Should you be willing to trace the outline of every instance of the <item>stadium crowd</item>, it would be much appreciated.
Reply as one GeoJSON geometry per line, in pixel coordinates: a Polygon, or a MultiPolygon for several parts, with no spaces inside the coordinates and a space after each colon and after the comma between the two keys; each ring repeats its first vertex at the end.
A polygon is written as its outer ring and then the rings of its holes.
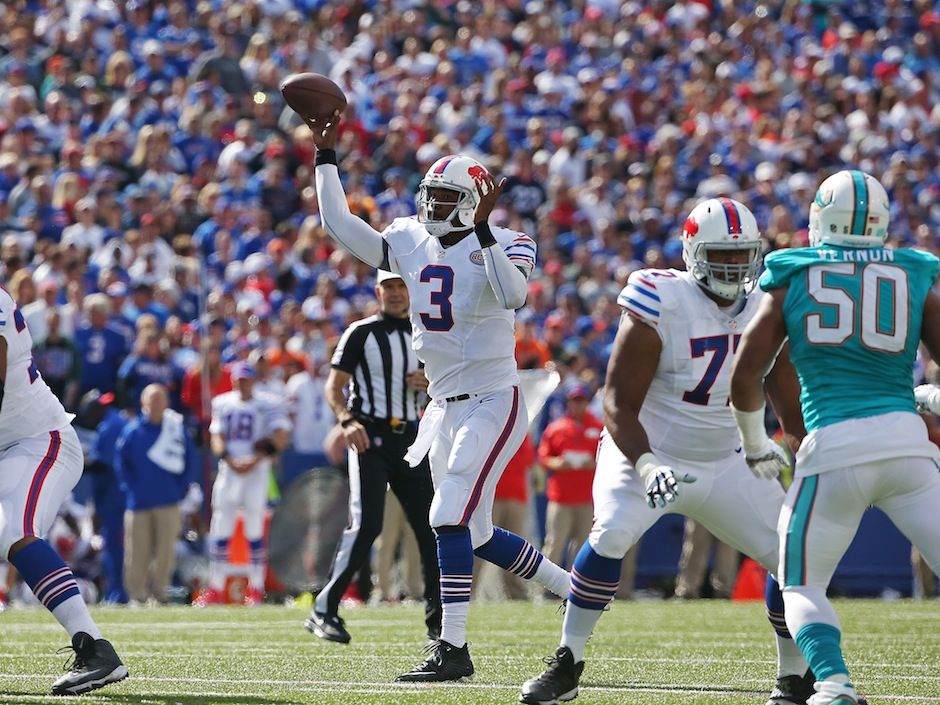
{"type": "Polygon", "coordinates": [[[380,230],[394,218],[415,214],[414,193],[427,167],[447,152],[471,155],[509,182],[492,222],[527,232],[538,241],[539,258],[519,320],[517,358],[522,369],[555,364],[565,383],[548,405],[544,424],[563,413],[567,392],[578,382],[598,390],[619,317],[616,297],[632,271],[641,267],[682,267],[681,220],[698,199],[721,194],[741,200],[753,210],[769,249],[806,245],[809,205],[819,181],[848,164],[877,176],[891,193],[891,243],[940,251],[940,6],[927,0],[871,2],[632,0],[357,0],[169,0],[16,0],[0,5],[0,273],[31,329],[41,374],[72,411],[90,390],[114,395],[119,406],[137,412],[142,389],[154,382],[168,386],[171,407],[204,428],[210,394],[231,389],[227,364],[248,359],[260,364],[259,383],[282,395],[289,376],[326,365],[331,346],[348,323],[375,311],[373,271],[336,247],[321,226],[313,181],[314,146],[307,126],[285,105],[277,86],[290,73],[309,70],[331,76],[348,96],[338,154],[351,209],[380,230]]]}

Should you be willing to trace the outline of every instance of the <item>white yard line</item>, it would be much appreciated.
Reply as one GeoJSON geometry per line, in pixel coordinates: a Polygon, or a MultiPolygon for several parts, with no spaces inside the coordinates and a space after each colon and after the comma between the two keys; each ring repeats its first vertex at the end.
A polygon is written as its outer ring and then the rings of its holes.
{"type": "MultiPolygon", "coordinates": [[[[293,692],[315,692],[319,691],[372,693],[376,694],[429,692],[437,688],[454,688],[485,691],[515,691],[520,686],[500,684],[466,683],[439,685],[415,685],[407,684],[397,685],[385,682],[318,680],[252,679],[157,677],[132,677],[130,682],[163,683],[203,685],[241,685],[286,686],[293,692]]],[[[764,695],[764,690],[722,689],[706,685],[665,685],[582,686],[580,691],[604,694],[654,693],[667,694],[692,694],[728,696],[764,695]]],[[[886,700],[890,699],[911,702],[940,703],[940,696],[895,695],[866,693],[866,697],[886,700]]],[[[0,674],[0,679],[49,679],[44,675],[0,674]]],[[[240,689],[237,694],[247,697],[265,697],[269,693],[253,693],[240,689]]],[[[231,693],[211,693],[211,695],[230,697],[231,693]]],[[[204,691],[193,695],[210,695],[204,691]]]]}

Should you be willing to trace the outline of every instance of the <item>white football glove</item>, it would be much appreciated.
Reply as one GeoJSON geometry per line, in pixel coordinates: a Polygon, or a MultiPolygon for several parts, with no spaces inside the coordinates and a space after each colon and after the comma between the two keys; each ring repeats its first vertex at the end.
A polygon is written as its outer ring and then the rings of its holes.
{"type": "Polygon", "coordinates": [[[678,483],[693,483],[698,478],[688,473],[679,475],[670,467],[663,464],[650,452],[642,455],[637,461],[636,470],[645,483],[647,501],[650,508],[665,507],[667,503],[674,502],[679,494],[678,483]]]}
{"type": "Polygon", "coordinates": [[[760,479],[772,479],[778,476],[781,470],[790,466],[790,459],[785,449],[770,439],[767,435],[764,423],[765,410],[763,406],[758,410],[750,411],[744,411],[731,407],[739,428],[746,461],[753,474],[760,479]]]}
{"type": "Polygon", "coordinates": [[[915,401],[918,412],[924,414],[940,415],[940,387],[929,384],[918,385],[914,390],[915,401]]]}
{"type": "Polygon", "coordinates": [[[764,447],[757,449],[752,448],[745,451],[745,458],[748,465],[753,474],[760,479],[772,479],[777,477],[781,471],[790,466],[790,459],[786,451],[778,444],[766,436],[764,447]]]}

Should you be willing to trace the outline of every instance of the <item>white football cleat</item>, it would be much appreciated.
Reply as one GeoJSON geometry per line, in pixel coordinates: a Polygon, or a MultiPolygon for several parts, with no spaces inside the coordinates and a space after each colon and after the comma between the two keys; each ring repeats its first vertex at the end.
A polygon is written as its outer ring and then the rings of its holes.
{"type": "Polygon", "coordinates": [[[856,691],[851,683],[839,683],[827,680],[815,683],[816,694],[811,697],[808,701],[808,705],[860,705],[860,699],[856,691]]]}

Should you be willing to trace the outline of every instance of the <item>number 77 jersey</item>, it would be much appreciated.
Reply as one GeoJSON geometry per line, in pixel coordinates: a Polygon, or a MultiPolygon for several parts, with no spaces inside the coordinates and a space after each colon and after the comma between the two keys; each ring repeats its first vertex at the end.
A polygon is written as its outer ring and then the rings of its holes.
{"type": "Polygon", "coordinates": [[[758,284],[766,291],[788,286],[784,304],[784,318],[790,342],[791,356],[802,385],[801,402],[806,429],[810,431],[839,422],[898,411],[915,413],[912,389],[914,359],[920,341],[924,302],[938,275],[940,260],[928,253],[911,249],[853,248],[829,245],[773,252],[765,260],[765,270],[758,284]]]}
{"type": "MultiPolygon", "coordinates": [[[[745,327],[757,311],[762,292],[754,291],[746,298],[722,308],[708,297],[688,271],[646,269],[633,272],[617,301],[626,313],[654,328],[662,341],[659,364],[638,416],[653,449],[681,459],[708,462],[726,458],[740,447],[739,433],[728,402],[733,359],[745,327]]],[[[623,369],[618,374],[631,374],[631,369],[623,369]]]]}

